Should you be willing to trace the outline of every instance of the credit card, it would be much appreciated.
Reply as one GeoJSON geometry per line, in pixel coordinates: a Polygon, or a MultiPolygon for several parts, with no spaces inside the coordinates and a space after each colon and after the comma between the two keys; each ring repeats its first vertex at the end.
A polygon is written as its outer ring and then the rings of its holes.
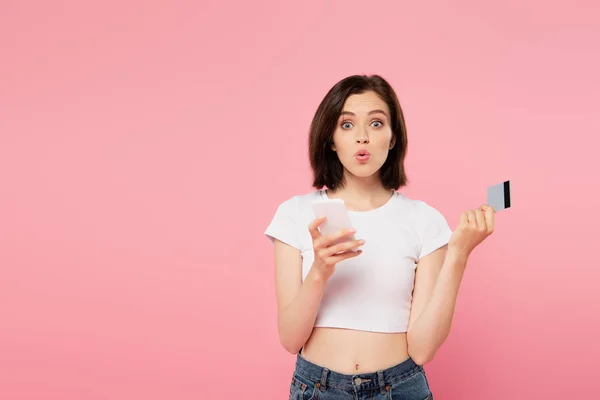
{"type": "Polygon", "coordinates": [[[487,192],[487,204],[493,207],[495,210],[497,212],[511,207],[511,198],[510,181],[504,181],[504,182],[488,187],[487,192]]]}

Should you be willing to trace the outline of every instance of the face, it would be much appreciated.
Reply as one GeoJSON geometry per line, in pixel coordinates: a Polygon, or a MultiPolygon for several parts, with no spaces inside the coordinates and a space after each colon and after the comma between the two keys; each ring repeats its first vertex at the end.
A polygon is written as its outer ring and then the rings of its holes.
{"type": "Polygon", "coordinates": [[[389,151],[395,143],[395,137],[392,132],[391,128],[390,113],[386,103],[374,92],[368,92],[349,96],[346,101],[334,132],[332,149],[336,152],[346,172],[360,178],[369,177],[377,173],[387,159],[389,151]]]}

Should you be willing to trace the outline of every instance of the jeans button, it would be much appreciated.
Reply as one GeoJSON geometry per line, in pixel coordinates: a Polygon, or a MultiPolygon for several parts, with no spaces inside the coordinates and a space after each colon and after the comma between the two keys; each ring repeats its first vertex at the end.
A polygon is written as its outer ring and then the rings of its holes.
{"type": "Polygon", "coordinates": [[[361,382],[361,378],[357,377],[354,382],[356,383],[354,384],[358,386],[360,385],[362,381],[361,382]]]}

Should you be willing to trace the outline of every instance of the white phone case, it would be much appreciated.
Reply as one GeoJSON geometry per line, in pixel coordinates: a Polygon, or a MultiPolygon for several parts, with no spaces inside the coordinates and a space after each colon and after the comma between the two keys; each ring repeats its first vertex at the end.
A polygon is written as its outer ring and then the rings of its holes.
{"type": "MultiPolygon", "coordinates": [[[[318,227],[324,236],[335,233],[342,229],[353,228],[348,212],[342,199],[327,199],[323,200],[316,200],[311,204],[316,218],[323,216],[327,219],[318,227]]],[[[333,245],[347,241],[356,240],[355,235],[354,234],[343,237],[333,242],[333,245]]],[[[358,251],[355,247],[352,251],[358,251]]]]}

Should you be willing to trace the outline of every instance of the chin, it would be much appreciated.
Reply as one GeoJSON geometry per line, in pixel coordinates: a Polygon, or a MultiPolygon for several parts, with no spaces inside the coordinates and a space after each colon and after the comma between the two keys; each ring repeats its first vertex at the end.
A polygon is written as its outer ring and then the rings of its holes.
{"type": "Polygon", "coordinates": [[[378,168],[370,168],[372,167],[366,168],[367,167],[363,168],[356,168],[348,169],[349,172],[353,175],[359,178],[369,178],[376,174],[378,170],[378,168]]]}

